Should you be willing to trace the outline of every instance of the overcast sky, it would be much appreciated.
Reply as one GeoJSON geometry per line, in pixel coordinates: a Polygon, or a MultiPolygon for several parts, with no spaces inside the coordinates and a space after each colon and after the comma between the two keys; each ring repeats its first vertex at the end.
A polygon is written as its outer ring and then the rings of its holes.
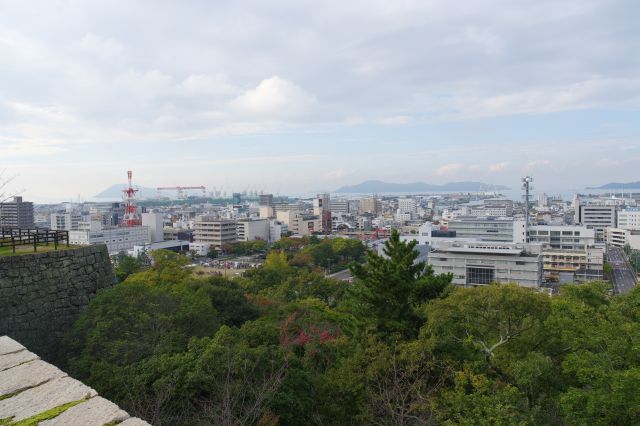
{"type": "Polygon", "coordinates": [[[114,183],[124,182],[129,168],[139,186],[200,185],[240,191],[247,188],[282,194],[332,189],[370,179],[440,183],[469,179],[517,187],[520,176],[531,173],[541,188],[576,188],[613,181],[640,181],[640,0],[531,0],[245,1],[24,1],[0,0],[0,167],[17,176],[12,185],[34,200],[90,197],[114,183]]]}

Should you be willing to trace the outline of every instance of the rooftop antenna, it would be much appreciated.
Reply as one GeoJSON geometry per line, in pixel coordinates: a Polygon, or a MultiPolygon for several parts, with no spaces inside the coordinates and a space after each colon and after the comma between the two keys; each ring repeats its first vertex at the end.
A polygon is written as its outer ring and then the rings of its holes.
{"type": "Polygon", "coordinates": [[[532,183],[534,178],[527,176],[521,179],[523,183],[522,188],[525,192],[524,196],[525,200],[525,242],[529,243],[529,237],[528,230],[529,232],[530,210],[530,192],[533,188],[532,183]]]}

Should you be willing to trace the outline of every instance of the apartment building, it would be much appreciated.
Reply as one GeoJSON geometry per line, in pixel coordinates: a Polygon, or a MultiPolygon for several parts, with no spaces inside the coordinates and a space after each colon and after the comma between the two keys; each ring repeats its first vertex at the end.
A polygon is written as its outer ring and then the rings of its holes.
{"type": "Polygon", "coordinates": [[[21,196],[17,196],[11,201],[0,203],[0,226],[14,228],[34,228],[34,216],[33,203],[24,201],[21,196]]]}
{"type": "Polygon", "coordinates": [[[545,248],[542,253],[543,257],[543,262],[544,280],[548,282],[570,283],[575,282],[583,282],[603,279],[604,259],[604,249],[597,247],[586,247],[578,250],[552,249],[545,248]]]}
{"type": "Polygon", "coordinates": [[[50,219],[50,230],[65,230],[69,231],[74,230],[78,230],[82,221],[82,217],[80,214],[72,213],[52,213],[50,219]]]}

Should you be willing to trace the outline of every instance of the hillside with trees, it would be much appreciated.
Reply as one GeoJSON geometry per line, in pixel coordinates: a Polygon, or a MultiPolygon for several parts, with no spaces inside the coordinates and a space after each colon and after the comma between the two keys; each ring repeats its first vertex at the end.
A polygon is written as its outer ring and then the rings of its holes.
{"type": "Polygon", "coordinates": [[[182,257],[166,252],[155,252],[153,265],[142,270],[124,264],[121,284],[99,293],[68,335],[60,356],[65,369],[134,415],[157,425],[620,425],[640,424],[640,290],[612,297],[605,283],[596,282],[578,286],[567,285],[554,297],[514,285],[492,285],[475,288],[453,288],[450,275],[436,276],[428,265],[417,263],[414,243],[403,243],[395,232],[386,244],[384,256],[365,251],[361,243],[348,240],[285,239],[268,253],[264,265],[234,280],[193,275],[182,257]],[[355,281],[351,284],[326,278],[325,271],[350,265],[355,281]]]}

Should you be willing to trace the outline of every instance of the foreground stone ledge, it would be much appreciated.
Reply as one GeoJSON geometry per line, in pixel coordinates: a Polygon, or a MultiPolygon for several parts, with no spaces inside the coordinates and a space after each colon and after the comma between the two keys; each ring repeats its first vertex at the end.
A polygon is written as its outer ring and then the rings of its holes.
{"type": "Polygon", "coordinates": [[[96,391],[67,375],[56,367],[43,361],[20,344],[7,336],[0,336],[0,419],[10,419],[13,423],[45,414],[52,416],[41,420],[37,425],[46,426],[58,425],[99,426],[114,423],[126,426],[149,426],[147,422],[137,418],[132,418],[115,404],[97,395],[96,391]],[[60,406],[73,405],[61,412],[57,412],[60,406]]]}

